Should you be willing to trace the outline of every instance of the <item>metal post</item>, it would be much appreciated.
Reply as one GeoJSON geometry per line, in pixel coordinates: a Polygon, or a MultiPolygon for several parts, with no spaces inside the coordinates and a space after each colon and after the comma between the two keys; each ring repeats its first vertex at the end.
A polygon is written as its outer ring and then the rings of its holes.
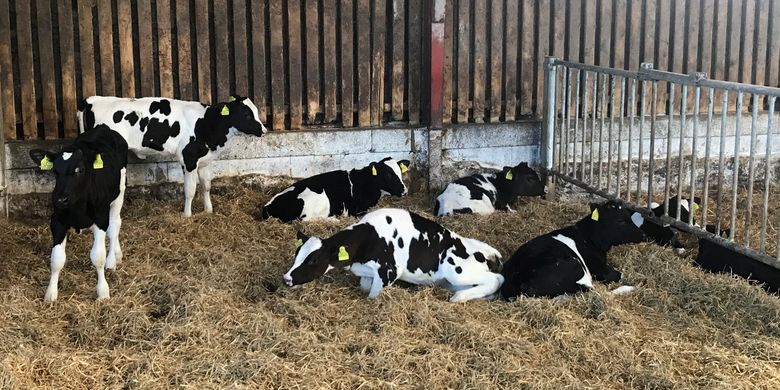
{"type": "Polygon", "coordinates": [[[672,139],[671,135],[672,131],[672,122],[673,116],[675,84],[673,83],[668,83],[669,87],[669,107],[667,117],[667,138],[666,161],[666,172],[664,194],[664,215],[669,215],[669,201],[671,179],[670,175],[672,139]]]}
{"type": "Polygon", "coordinates": [[[704,186],[702,201],[702,208],[701,225],[706,227],[707,223],[709,197],[709,181],[710,167],[711,145],[711,134],[712,126],[714,89],[710,88],[707,99],[708,103],[707,112],[707,127],[706,134],[705,157],[704,186]]]}
{"type": "Polygon", "coordinates": [[[582,77],[582,72],[578,68],[576,82],[574,104],[574,127],[572,147],[572,177],[576,177],[577,167],[577,136],[579,129],[579,118],[580,96],[580,80],[582,77]]]}
{"type": "Polygon", "coordinates": [[[678,164],[677,199],[677,204],[675,217],[679,222],[680,218],[681,203],[683,188],[682,190],[683,177],[684,155],[684,139],[685,141],[687,106],[686,108],[687,96],[687,85],[682,85],[680,120],[681,125],[680,129],[678,150],[679,154],[678,164]]]}
{"type": "MultiPolygon", "coordinates": [[[[633,129],[636,107],[636,88],[637,80],[632,78],[630,84],[631,94],[629,106],[630,109],[629,114],[628,137],[627,166],[626,181],[626,198],[629,203],[631,200],[631,182],[632,160],[633,129]]],[[[637,178],[638,182],[641,178],[637,178]]]]}
{"type": "MultiPolygon", "coordinates": [[[[744,236],[745,246],[750,248],[750,231],[752,215],[752,201],[754,185],[755,159],[757,129],[756,126],[758,106],[759,99],[757,94],[753,94],[752,98],[751,107],[752,111],[751,126],[750,148],[749,157],[748,180],[748,191],[746,208],[745,219],[744,236]]],[[[766,164],[770,164],[768,160],[766,164]]],[[[764,192],[768,192],[766,188],[764,192]]]]}
{"type": "Polygon", "coordinates": [[[693,204],[695,198],[696,188],[696,161],[698,157],[697,147],[698,137],[698,126],[700,110],[700,89],[697,85],[695,89],[694,95],[693,121],[692,120],[693,133],[691,161],[690,188],[690,198],[691,202],[689,206],[689,224],[693,225],[695,217],[694,215],[693,204]]]}
{"type": "Polygon", "coordinates": [[[732,190],[732,202],[730,228],[731,226],[729,240],[733,241],[736,233],[736,221],[737,199],[739,172],[739,154],[741,131],[741,120],[743,105],[743,93],[739,92],[737,95],[737,101],[735,122],[735,138],[733,171],[732,190]]]}
{"type": "MultiPolygon", "coordinates": [[[[774,109],[776,97],[772,96],[768,98],[769,102],[768,119],[767,132],[765,166],[765,180],[763,204],[760,239],[759,251],[764,252],[766,249],[765,245],[768,210],[769,196],[771,180],[771,156],[773,132],[774,109]]],[[[778,247],[778,256],[780,259],[780,247],[778,247]]]]}
{"type": "MultiPolygon", "coordinates": [[[[5,152],[6,148],[5,141],[5,132],[6,130],[3,125],[4,123],[2,94],[0,94],[0,210],[6,219],[8,218],[9,214],[8,191],[6,176],[6,159],[5,152]]],[[[2,83],[0,83],[0,90],[2,90],[2,83]]]]}
{"type": "Polygon", "coordinates": [[[548,187],[548,199],[553,197],[555,192],[552,180],[553,176],[550,172],[553,166],[555,120],[555,99],[556,77],[556,69],[555,64],[556,58],[552,57],[546,57],[544,70],[545,74],[544,105],[544,127],[542,135],[540,154],[540,159],[545,169],[545,181],[548,187]]]}
{"type": "Polygon", "coordinates": [[[719,233],[721,229],[722,198],[723,200],[723,188],[725,165],[725,137],[727,113],[728,95],[728,90],[724,90],[722,95],[720,136],[719,151],[719,165],[718,188],[718,192],[716,202],[716,229],[719,233]]]}
{"type": "Polygon", "coordinates": [[[618,137],[617,167],[616,184],[616,195],[619,197],[621,193],[621,189],[622,153],[622,134],[624,122],[624,112],[626,89],[626,80],[624,77],[621,81],[621,88],[620,101],[619,114],[618,137]]]}

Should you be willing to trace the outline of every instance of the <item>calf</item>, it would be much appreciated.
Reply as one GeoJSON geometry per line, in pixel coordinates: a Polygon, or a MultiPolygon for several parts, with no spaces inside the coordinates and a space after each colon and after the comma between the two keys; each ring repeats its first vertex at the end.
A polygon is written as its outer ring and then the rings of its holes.
{"type": "Polygon", "coordinates": [[[124,198],[128,145],[120,134],[103,125],[99,125],[89,132],[79,135],[72,144],[57,153],[36,149],[30,151],[30,156],[41,170],[53,170],[56,180],[52,194],[53,212],[50,225],[53,241],[51,256],[51,274],[49,284],[45,294],[45,300],[52,301],[57,300],[59,275],[66,261],[66,247],[68,229],[73,228],[79,230],[91,227],[93,234],[93,245],[89,255],[97,273],[97,299],[109,298],[109,289],[103,269],[113,269],[121,259],[122,253],[119,243],[119,232],[121,225],[120,214],[124,198]],[[105,240],[107,234],[109,239],[109,251],[106,257],[105,240]]]}
{"type": "Polygon", "coordinates": [[[261,137],[267,130],[259,120],[258,111],[249,98],[231,96],[228,102],[210,106],[195,102],[158,98],[126,98],[91,96],[80,102],[78,116],[81,133],[102,124],[108,125],[124,137],[132,151],[140,158],[152,155],[174,156],[184,169],[184,216],[191,216],[191,206],[199,179],[206,213],[212,212],[210,193],[212,174],[208,164],[217,157],[218,151],[237,131],[261,137]]]}
{"type": "Polygon", "coordinates": [[[501,273],[505,279],[501,289],[501,295],[506,299],[512,299],[519,295],[546,297],[554,297],[586,290],[591,288],[593,279],[605,282],[619,281],[622,275],[607,263],[607,253],[612,246],[620,244],[641,242],[645,239],[642,230],[632,223],[631,214],[617,202],[609,201],[602,205],[591,205],[591,214],[571,226],[560,229],[535,238],[522,245],[503,266],[501,273]]]}
{"type": "MultiPolygon", "coordinates": [[[[634,223],[643,230],[647,237],[648,241],[652,241],[662,246],[671,245],[677,253],[681,254],[685,251],[684,244],[679,238],[679,231],[666,224],[662,225],[652,221],[644,219],[640,213],[635,212],[632,216],[634,223]]],[[[700,198],[696,197],[692,203],[689,199],[681,199],[680,204],[680,220],[686,223],[693,218],[695,223],[695,215],[699,208],[700,198]]],[[[669,200],[669,206],[668,213],[670,217],[675,218],[677,214],[677,197],[671,197],[669,200]]],[[[664,213],[664,204],[659,204],[652,201],[651,206],[653,214],[657,217],[661,217],[664,213]]]]}
{"type": "MultiPolygon", "coordinates": [[[[760,283],[763,288],[769,292],[774,293],[780,293],[780,269],[776,268],[754,259],[719,245],[706,239],[699,239],[699,250],[696,258],[694,264],[709,272],[720,273],[732,273],[740,276],[752,282],[760,283]]],[[[715,225],[707,225],[706,230],[717,235],[715,225]]],[[[721,230],[720,234],[726,239],[729,235],[729,229],[721,230]]]]}
{"type": "Polygon", "coordinates": [[[408,211],[397,209],[379,209],[364,216],[359,222],[324,240],[300,234],[293,266],[283,277],[284,283],[291,287],[309,282],[335,267],[344,267],[360,277],[360,287],[371,298],[377,297],[383,288],[399,280],[418,285],[440,284],[455,292],[450,301],[454,302],[489,297],[496,293],[504,278],[498,272],[501,255],[497,250],[478,240],[462,237],[429,220],[408,211]]]}
{"type": "Polygon", "coordinates": [[[448,185],[442,193],[437,197],[434,209],[434,213],[439,216],[466,213],[491,214],[496,210],[513,211],[510,206],[520,196],[540,196],[545,194],[547,190],[537,173],[524,162],[514,167],[504,167],[499,173],[490,173],[476,174],[458,179],[448,185]]]}
{"type": "Polygon", "coordinates": [[[376,205],[381,197],[385,195],[402,196],[407,194],[407,189],[403,181],[402,174],[408,170],[409,160],[397,161],[389,157],[377,162],[373,162],[364,168],[358,169],[332,171],[310,177],[297,182],[277,194],[262,207],[262,218],[275,217],[286,223],[298,219],[307,220],[337,216],[346,213],[352,216],[358,216],[364,214],[372,207],[376,205]]]}

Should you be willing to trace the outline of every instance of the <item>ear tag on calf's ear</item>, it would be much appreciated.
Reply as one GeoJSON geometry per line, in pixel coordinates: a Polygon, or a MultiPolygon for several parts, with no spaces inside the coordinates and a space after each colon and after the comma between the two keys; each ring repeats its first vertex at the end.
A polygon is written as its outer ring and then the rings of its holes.
{"type": "Polygon", "coordinates": [[[373,164],[372,167],[372,174],[373,176],[377,176],[378,174],[375,166],[373,164]]]}
{"type": "Polygon", "coordinates": [[[406,173],[408,170],[408,168],[406,164],[401,163],[399,165],[401,172],[402,173],[406,173]]]}
{"type": "Polygon", "coordinates": [[[338,255],[338,260],[341,261],[345,261],[349,260],[349,255],[347,252],[345,247],[340,245],[338,255]]]}
{"type": "Polygon", "coordinates": [[[296,248],[302,247],[303,243],[302,239],[297,239],[295,243],[296,248]]]}
{"type": "Polygon", "coordinates": [[[598,221],[599,219],[599,214],[598,209],[594,209],[591,215],[591,219],[594,221],[598,221]]]}
{"type": "Polygon", "coordinates": [[[232,102],[236,101],[236,98],[232,95],[231,94],[228,98],[228,102],[232,102]]]}
{"type": "Polygon", "coordinates": [[[40,162],[39,166],[41,170],[49,170],[53,169],[53,163],[49,158],[48,156],[45,156],[40,162]]]}
{"type": "Polygon", "coordinates": [[[101,154],[97,153],[95,159],[93,163],[93,169],[103,169],[104,165],[101,154]]]}
{"type": "Polygon", "coordinates": [[[505,176],[506,179],[509,180],[513,180],[513,174],[511,170],[508,170],[505,176]]]}
{"type": "Polygon", "coordinates": [[[693,214],[696,214],[700,207],[698,203],[694,202],[692,202],[692,210],[693,214]]]}
{"type": "Polygon", "coordinates": [[[230,113],[230,111],[227,105],[224,105],[220,113],[222,116],[228,116],[230,113]]]}

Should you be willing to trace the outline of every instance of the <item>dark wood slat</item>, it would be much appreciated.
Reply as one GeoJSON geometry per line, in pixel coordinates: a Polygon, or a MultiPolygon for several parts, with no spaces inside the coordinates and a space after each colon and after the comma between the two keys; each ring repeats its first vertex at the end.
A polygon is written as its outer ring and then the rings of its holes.
{"type": "MultiPolygon", "coordinates": [[[[658,26],[657,36],[658,54],[654,65],[656,69],[663,70],[670,70],[669,54],[670,46],[671,8],[671,0],[657,0],[656,3],[658,10],[658,26]]],[[[665,113],[668,102],[668,98],[667,83],[659,82],[657,90],[657,109],[658,113],[665,113]]],[[[648,94],[651,92],[648,89],[648,94]]]]}
{"type": "Polygon", "coordinates": [[[417,125],[420,121],[420,112],[421,94],[420,96],[422,77],[422,72],[427,71],[422,69],[422,31],[423,25],[422,16],[422,2],[414,1],[410,1],[409,6],[409,12],[407,16],[408,24],[408,74],[409,84],[407,88],[408,94],[408,101],[409,121],[411,125],[417,125]]]}
{"type": "Polygon", "coordinates": [[[469,36],[472,23],[470,17],[471,13],[469,1],[459,1],[458,4],[458,27],[457,76],[458,80],[457,91],[457,106],[458,112],[457,119],[458,123],[466,123],[469,119],[469,114],[471,83],[469,65],[471,49],[469,36]]]}
{"type": "MultiPolygon", "coordinates": [[[[247,9],[246,0],[233,0],[233,13],[232,17],[233,23],[233,33],[232,35],[234,47],[234,54],[233,67],[235,70],[235,90],[229,92],[244,96],[249,96],[248,50],[247,43],[247,9]]],[[[258,57],[257,61],[263,60],[263,57],[258,57]]]]}
{"type": "MultiPolygon", "coordinates": [[[[701,43],[699,46],[699,56],[698,63],[700,64],[698,68],[701,72],[705,72],[711,78],[713,74],[713,70],[711,65],[713,44],[712,46],[714,15],[714,4],[708,4],[701,8],[701,30],[700,28],[701,43]]],[[[700,111],[705,112],[708,108],[707,99],[703,97],[700,103],[700,111]]],[[[710,91],[703,89],[701,92],[703,96],[710,91]]]]}
{"type": "MultiPolygon", "coordinates": [[[[715,34],[715,39],[712,53],[717,53],[713,59],[714,66],[710,77],[714,79],[725,80],[726,62],[726,48],[728,36],[728,0],[717,0],[717,4],[714,13],[716,20],[713,25],[713,34],[715,34]]],[[[713,102],[715,110],[721,112],[723,91],[716,89],[713,102]]]]}
{"type": "Polygon", "coordinates": [[[290,95],[289,99],[290,125],[290,129],[300,129],[302,124],[302,106],[303,92],[302,77],[303,73],[301,55],[302,57],[301,26],[301,7],[300,0],[288,0],[288,25],[289,59],[289,85],[290,95]]]}
{"type": "Polygon", "coordinates": [[[230,87],[231,76],[230,78],[231,63],[229,45],[230,34],[228,30],[228,15],[227,0],[214,0],[214,50],[216,54],[216,81],[217,93],[214,100],[219,102],[226,101],[231,92],[230,87]]]}
{"type": "Polygon", "coordinates": [[[598,13],[596,7],[598,2],[585,0],[582,4],[582,12],[584,16],[582,28],[583,52],[583,62],[587,64],[594,64],[596,60],[595,46],[596,38],[595,34],[597,17],[598,13]]]}
{"type": "Polygon", "coordinates": [[[270,73],[275,76],[271,78],[272,108],[272,112],[273,130],[279,130],[284,129],[285,121],[285,74],[283,30],[283,26],[285,17],[282,5],[282,0],[269,0],[269,24],[271,36],[270,45],[271,66],[270,73]]]}
{"type": "MultiPolygon", "coordinates": [[[[98,24],[100,40],[97,42],[100,55],[99,59],[101,71],[101,88],[99,92],[100,95],[111,96],[116,95],[116,79],[114,59],[114,52],[119,49],[114,48],[113,41],[113,24],[111,2],[105,1],[97,1],[98,20],[98,24]]],[[[58,2],[61,15],[63,12],[71,12],[71,7],[67,6],[67,2],[58,2]]],[[[73,23],[69,17],[67,21],[60,16],[60,23],[73,23]]],[[[65,34],[61,32],[60,39],[63,39],[65,34]]],[[[63,48],[60,55],[64,55],[65,48],[63,48]]],[[[74,50],[71,43],[70,51],[74,50]]],[[[73,38],[71,33],[71,39],[73,38]]]]}
{"type": "Polygon", "coordinates": [[[16,32],[18,52],[18,56],[17,60],[20,78],[21,109],[24,139],[37,139],[37,120],[35,88],[35,79],[33,59],[33,47],[31,23],[32,19],[30,3],[25,1],[16,1],[15,5],[16,9],[16,32]]]}
{"type": "Polygon", "coordinates": [[[342,87],[341,100],[342,124],[345,127],[352,127],[354,122],[354,63],[353,58],[354,54],[353,47],[354,40],[353,39],[354,30],[353,15],[354,6],[352,0],[343,0],[340,2],[341,36],[341,89],[342,87]]]}
{"type": "Polygon", "coordinates": [[[381,124],[381,120],[384,112],[384,83],[385,63],[384,59],[385,49],[386,25],[385,10],[386,8],[384,0],[374,0],[373,40],[371,95],[371,122],[373,126],[377,126],[381,124]]]}
{"type": "Polygon", "coordinates": [[[137,5],[138,21],[147,21],[137,23],[139,53],[141,53],[139,58],[141,91],[141,96],[156,96],[155,85],[154,81],[155,73],[153,58],[152,25],[152,21],[151,4],[150,0],[137,0],[137,5]]]}
{"type": "Polygon", "coordinates": [[[505,49],[506,51],[504,69],[505,69],[504,80],[504,85],[506,98],[505,121],[511,121],[515,119],[517,107],[517,72],[518,52],[520,48],[519,32],[518,28],[519,20],[519,0],[507,0],[506,7],[506,16],[505,49]]]}
{"type": "Polygon", "coordinates": [[[685,1],[673,1],[674,12],[672,22],[674,26],[674,34],[671,38],[671,43],[670,54],[672,57],[672,65],[671,70],[675,72],[682,73],[684,72],[684,44],[686,28],[685,21],[685,1]]]}
{"type": "MultiPolygon", "coordinates": [[[[121,87],[121,91],[120,95],[126,97],[132,97],[136,96],[136,89],[134,75],[133,40],[132,31],[132,18],[129,17],[132,13],[130,0],[117,0],[117,11],[120,61],[121,87]]],[[[91,30],[87,39],[81,34],[80,39],[82,50],[82,59],[90,57],[84,54],[84,39],[92,40],[91,30]]],[[[95,93],[88,93],[83,80],[82,82],[83,95],[88,96],[95,93]]],[[[83,79],[85,70],[83,59],[82,62],[82,79],[83,79]]]]}
{"type": "Polygon", "coordinates": [[[0,97],[2,101],[3,121],[0,125],[5,133],[7,140],[11,140],[16,139],[16,117],[14,95],[14,82],[11,52],[10,9],[8,0],[0,0],[0,85],[2,88],[0,97]]]}
{"type": "MultiPolygon", "coordinates": [[[[93,37],[93,21],[92,8],[94,5],[94,1],[86,0],[78,0],[78,7],[79,33],[80,59],[80,69],[82,84],[82,96],[85,97],[91,96],[96,94],[96,90],[93,37]]],[[[130,35],[129,48],[130,58],[132,64],[132,38],[130,35]]],[[[127,17],[126,25],[130,26],[131,20],[127,17]]],[[[120,33],[122,29],[122,22],[120,19],[120,33]]]]}
{"type": "MultiPolygon", "coordinates": [[[[614,68],[623,69],[626,67],[628,60],[625,53],[626,45],[626,23],[629,18],[627,0],[616,0],[615,7],[612,14],[614,19],[614,29],[612,33],[614,40],[614,44],[612,50],[612,63],[614,68]]],[[[616,111],[615,116],[618,115],[620,104],[620,98],[622,91],[620,78],[614,78],[614,82],[615,88],[613,92],[614,98],[614,107],[616,111]]]]}
{"type": "Polygon", "coordinates": [[[254,89],[252,93],[253,101],[258,108],[260,120],[265,123],[267,119],[266,99],[268,88],[266,76],[266,59],[268,55],[265,44],[265,3],[258,1],[250,1],[251,8],[252,28],[252,40],[251,53],[253,61],[252,70],[254,89]]]}
{"type": "Polygon", "coordinates": [[[504,23],[503,16],[504,8],[504,4],[503,0],[492,0],[491,7],[492,20],[490,21],[491,35],[491,53],[490,57],[491,61],[490,70],[491,89],[490,104],[490,113],[489,118],[490,122],[496,122],[500,119],[502,104],[502,80],[503,72],[502,61],[503,55],[504,31],[503,27],[504,23]]]}
{"type": "Polygon", "coordinates": [[[600,29],[598,33],[599,49],[597,57],[597,64],[603,66],[611,66],[610,62],[611,54],[611,46],[612,28],[611,24],[613,13],[611,1],[600,1],[600,8],[598,12],[600,22],[600,29]]]}
{"type": "Polygon", "coordinates": [[[176,22],[178,63],[176,64],[178,68],[179,86],[179,95],[182,100],[194,100],[198,99],[194,91],[194,82],[192,70],[192,48],[191,31],[190,27],[191,19],[189,4],[189,0],[176,0],[176,22]]]}
{"type": "MultiPolygon", "coordinates": [[[[62,103],[62,118],[65,138],[71,138],[77,135],[76,111],[77,105],[75,75],[74,30],[73,31],[72,6],[68,2],[57,2],[60,51],[60,68],[62,103]]],[[[113,87],[113,78],[110,83],[113,87]]],[[[4,55],[0,50],[0,56],[4,55]]]]}
{"type": "Polygon", "coordinates": [[[324,116],[325,122],[332,122],[336,120],[337,116],[336,97],[337,93],[336,55],[337,57],[336,44],[336,28],[337,24],[336,15],[336,0],[323,0],[323,31],[324,35],[323,39],[324,75],[323,86],[324,116]]]}
{"type": "Polygon", "coordinates": [[[550,54],[558,58],[564,58],[565,54],[566,24],[566,9],[568,0],[553,0],[550,12],[553,18],[552,25],[550,26],[551,30],[549,39],[550,39],[552,46],[552,53],[550,54]]]}
{"type": "MultiPolygon", "coordinates": [[[[734,2],[729,12],[730,20],[730,27],[728,31],[726,61],[726,79],[730,81],[739,81],[740,44],[742,39],[741,33],[742,17],[742,11],[741,2],[734,2]]],[[[729,94],[731,98],[729,99],[728,106],[729,111],[735,110],[736,106],[736,94],[729,94]]],[[[743,101],[747,102],[750,100],[744,99],[743,101]]]]}
{"type": "MultiPolygon", "coordinates": [[[[391,0],[393,3],[393,47],[392,70],[392,116],[394,120],[402,120],[404,115],[404,66],[406,45],[405,38],[405,0],[391,0]]],[[[445,74],[445,84],[447,83],[445,74]]],[[[451,6],[448,2],[447,6],[451,6]]],[[[447,98],[445,94],[445,102],[447,98]]]]}
{"type": "Polygon", "coordinates": [[[474,18],[473,22],[474,34],[474,60],[472,114],[473,120],[478,123],[483,123],[485,114],[485,91],[488,80],[488,75],[486,70],[487,54],[487,46],[489,43],[487,40],[487,0],[474,2],[474,18]]]}
{"type": "Polygon", "coordinates": [[[306,93],[306,113],[309,123],[313,123],[319,110],[320,100],[320,63],[319,54],[320,50],[319,39],[320,32],[319,27],[318,0],[303,0],[305,3],[305,12],[306,22],[305,29],[307,38],[304,51],[306,62],[306,85],[304,86],[306,93]]]}
{"type": "MultiPolygon", "coordinates": [[[[778,39],[777,36],[773,37],[769,37],[768,25],[769,21],[769,1],[765,0],[760,0],[757,5],[757,22],[756,29],[758,38],[755,42],[756,57],[754,62],[755,64],[755,71],[752,83],[762,85],[767,85],[766,75],[767,57],[767,44],[769,39],[778,39]]],[[[770,58],[777,58],[778,53],[776,52],[770,58]]]]}
{"type": "MultiPolygon", "coordinates": [[[[700,9],[698,0],[688,0],[686,10],[688,21],[685,30],[685,36],[684,41],[686,45],[684,52],[687,56],[687,62],[685,66],[685,73],[697,72],[701,70],[698,67],[698,60],[699,50],[698,46],[699,36],[699,31],[700,9]]],[[[694,109],[695,95],[695,88],[688,90],[688,97],[686,105],[687,110],[692,113],[694,109]]]]}
{"type": "MultiPolygon", "coordinates": [[[[773,33],[770,39],[768,51],[768,55],[772,58],[777,58],[778,53],[780,53],[780,26],[780,4],[774,3],[772,7],[770,19],[769,23],[771,24],[773,33]]],[[[767,76],[767,83],[769,86],[780,87],[780,61],[768,61],[767,76]]]]}
{"type": "Polygon", "coordinates": [[[212,104],[211,77],[210,71],[211,69],[209,31],[208,25],[210,16],[208,10],[208,0],[196,0],[195,5],[194,13],[196,17],[195,24],[197,48],[197,65],[198,97],[200,101],[208,104],[212,104]]]}
{"type": "MultiPolygon", "coordinates": [[[[754,57],[754,49],[755,15],[756,5],[755,0],[743,0],[744,7],[744,25],[742,39],[742,48],[740,56],[740,76],[739,81],[745,83],[753,83],[753,73],[754,67],[759,67],[758,63],[754,57]]],[[[747,110],[747,103],[745,107],[747,110]]]]}
{"type": "Polygon", "coordinates": [[[531,115],[534,96],[533,87],[533,82],[536,72],[533,55],[534,49],[534,28],[535,24],[534,19],[535,5],[535,1],[531,0],[522,0],[522,21],[521,32],[522,36],[521,40],[522,60],[520,75],[521,80],[520,103],[520,115],[531,115]]]}
{"type": "Polygon", "coordinates": [[[581,8],[581,0],[570,0],[569,8],[569,26],[568,24],[569,34],[566,38],[568,45],[568,50],[564,57],[568,60],[575,62],[580,62],[580,58],[579,54],[580,50],[581,16],[582,9],[581,8]]]}
{"type": "Polygon", "coordinates": [[[160,96],[174,98],[172,53],[171,40],[171,23],[170,0],[157,0],[157,24],[158,44],[159,66],[158,77],[159,75],[160,96]]]}
{"type": "Polygon", "coordinates": [[[639,69],[641,56],[641,43],[642,35],[641,26],[643,13],[642,10],[642,1],[636,1],[634,2],[628,2],[632,7],[628,16],[626,30],[626,34],[631,36],[626,38],[631,40],[625,43],[628,45],[628,55],[625,64],[629,70],[635,70],[639,69]]]}
{"type": "Polygon", "coordinates": [[[41,110],[43,118],[45,135],[45,139],[54,139],[58,138],[58,117],[54,60],[53,33],[53,26],[51,8],[51,2],[48,0],[37,0],[36,5],[37,14],[36,18],[38,38],[38,47],[39,55],[38,60],[40,68],[40,80],[42,97],[41,104],[42,102],[41,110]]]}
{"type": "Polygon", "coordinates": [[[358,126],[363,127],[371,124],[370,90],[370,62],[371,58],[370,47],[371,38],[370,33],[370,11],[370,0],[358,0],[357,7],[357,34],[356,38],[358,41],[357,66],[358,94],[358,126]]]}
{"type": "MultiPolygon", "coordinates": [[[[644,0],[646,11],[643,11],[639,6],[639,12],[643,12],[644,25],[642,31],[641,38],[644,49],[640,57],[640,64],[643,62],[650,62],[657,66],[657,62],[654,54],[656,37],[657,37],[656,26],[656,13],[657,5],[656,0],[644,0]]],[[[633,5],[638,6],[642,5],[638,2],[633,5]]]]}
{"type": "Polygon", "coordinates": [[[550,55],[549,49],[550,19],[550,14],[551,0],[539,0],[537,4],[539,16],[538,27],[537,47],[538,55],[536,59],[535,66],[536,70],[534,74],[536,81],[536,88],[534,104],[534,115],[539,118],[542,114],[544,75],[544,57],[550,55]]]}

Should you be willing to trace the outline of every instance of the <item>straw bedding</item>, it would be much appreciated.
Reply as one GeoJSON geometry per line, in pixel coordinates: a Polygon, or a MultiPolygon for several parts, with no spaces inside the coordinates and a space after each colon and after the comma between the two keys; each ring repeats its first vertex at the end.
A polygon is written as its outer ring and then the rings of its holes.
{"type": "MultiPolygon", "coordinates": [[[[740,279],[703,273],[670,251],[647,243],[616,248],[609,254],[627,282],[639,287],[635,294],[612,297],[604,284],[565,302],[537,299],[450,304],[447,291],[437,288],[398,286],[385,289],[377,300],[369,300],[359,291],[357,279],[339,269],[300,289],[279,288],[279,281],[292,262],[296,227],[324,237],[356,220],[289,225],[253,219],[254,210],[277,190],[254,181],[234,179],[219,181],[213,191],[216,214],[180,218],[180,199],[133,195],[126,200],[121,237],[125,258],[108,277],[112,296],[109,301],[94,302],[95,276],[88,258],[91,234],[71,235],[68,247],[68,263],[61,277],[60,300],[52,305],[41,300],[48,278],[49,234],[45,218],[29,217],[0,222],[0,388],[162,388],[184,386],[196,388],[550,388],[681,388],[780,389],[780,299],[740,279]]],[[[520,244],[533,237],[572,222],[589,211],[585,202],[558,202],[522,199],[515,214],[445,217],[441,223],[459,233],[487,241],[508,257],[520,244]]],[[[430,216],[431,195],[416,195],[401,199],[384,199],[381,206],[404,207],[430,216]]]]}

